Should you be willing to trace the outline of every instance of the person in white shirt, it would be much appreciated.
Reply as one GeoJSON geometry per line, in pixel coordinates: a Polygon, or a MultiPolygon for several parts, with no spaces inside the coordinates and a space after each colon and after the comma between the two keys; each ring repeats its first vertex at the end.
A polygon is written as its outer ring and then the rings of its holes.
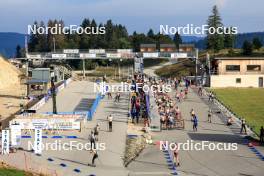
{"type": "Polygon", "coordinates": [[[108,123],[108,128],[111,133],[112,131],[112,126],[113,116],[111,114],[107,117],[108,123]]]}

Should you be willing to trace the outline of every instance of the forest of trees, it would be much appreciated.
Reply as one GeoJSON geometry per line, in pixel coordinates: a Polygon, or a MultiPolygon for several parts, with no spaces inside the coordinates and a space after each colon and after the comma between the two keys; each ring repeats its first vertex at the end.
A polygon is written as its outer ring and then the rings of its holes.
{"type": "MultiPolygon", "coordinates": [[[[116,49],[131,48],[137,52],[140,50],[140,44],[152,43],[157,44],[159,50],[159,44],[165,43],[168,44],[174,43],[177,49],[183,41],[181,36],[177,33],[173,36],[165,35],[158,33],[155,34],[151,28],[146,34],[134,32],[130,36],[128,33],[126,27],[120,24],[115,24],[109,19],[105,24],[97,23],[93,18],[92,20],[85,18],[80,25],[82,27],[105,27],[105,34],[98,35],[88,34],[79,34],[75,33],[71,34],[59,34],[53,35],[49,33],[47,34],[32,34],[29,36],[28,51],[31,52],[49,52],[53,50],[55,42],[56,49],[68,49],[66,48],[77,49],[116,49]]],[[[212,50],[215,54],[222,49],[229,49],[236,48],[237,42],[238,40],[242,49],[246,48],[247,52],[241,52],[245,55],[250,55],[250,50],[258,49],[262,47],[263,39],[258,37],[258,33],[256,33],[255,37],[251,39],[246,35],[236,34],[238,35],[230,34],[210,34],[208,32],[206,37],[198,42],[193,42],[197,45],[205,45],[207,50],[212,50]],[[244,36],[244,40],[240,39],[244,36]]],[[[213,6],[212,13],[208,18],[207,23],[209,27],[217,28],[218,27],[224,27],[220,14],[216,6],[213,6]]],[[[34,25],[44,27],[52,27],[58,24],[64,25],[64,21],[60,20],[49,20],[46,25],[43,21],[38,22],[34,22],[34,25]]],[[[18,56],[24,55],[19,45],[16,52],[18,56]]]]}
{"type": "MultiPolygon", "coordinates": [[[[147,34],[134,32],[131,36],[128,33],[126,27],[120,24],[113,24],[111,20],[109,20],[104,24],[98,24],[94,19],[90,20],[86,18],[82,21],[80,26],[84,28],[87,27],[99,27],[104,26],[106,30],[106,33],[102,35],[82,34],[80,35],[76,33],[64,35],[65,34],[59,34],[53,35],[49,33],[47,34],[31,34],[30,37],[28,46],[29,52],[48,52],[53,50],[55,40],[56,49],[76,48],[81,49],[98,49],[102,48],[107,49],[114,49],[131,48],[135,50],[135,51],[139,51],[140,44],[145,43],[154,43],[158,46],[162,43],[175,43],[177,47],[181,39],[178,33],[174,40],[170,36],[159,34],[155,34],[151,28],[147,34]]],[[[56,24],[61,24],[63,27],[65,23],[61,20],[49,20],[47,24],[48,27],[52,27],[56,24]]],[[[43,21],[39,22],[34,22],[34,25],[38,26],[45,27],[45,23],[43,21]]]]}

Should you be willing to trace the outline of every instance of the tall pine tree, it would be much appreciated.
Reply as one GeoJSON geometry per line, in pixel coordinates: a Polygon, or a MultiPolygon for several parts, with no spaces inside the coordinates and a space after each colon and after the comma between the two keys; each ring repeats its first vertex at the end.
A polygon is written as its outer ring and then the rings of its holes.
{"type": "Polygon", "coordinates": [[[179,50],[179,44],[183,43],[182,42],[182,41],[181,37],[178,32],[176,32],[176,34],[174,36],[173,40],[175,44],[177,50],[179,50]]]}
{"type": "MultiPolygon", "coordinates": [[[[213,34],[209,34],[211,33],[207,32],[207,38],[206,36],[207,42],[207,49],[211,49],[215,52],[216,52],[224,48],[224,38],[223,34],[219,34],[216,32],[213,34]]],[[[222,21],[216,5],[214,5],[212,11],[212,15],[209,16],[207,22],[208,26],[208,30],[210,28],[214,28],[215,30],[216,31],[218,27],[223,27],[222,21]]]]}
{"type": "Polygon", "coordinates": [[[252,43],[254,48],[255,49],[259,50],[262,46],[262,44],[259,38],[257,37],[253,38],[253,39],[252,43]]]}

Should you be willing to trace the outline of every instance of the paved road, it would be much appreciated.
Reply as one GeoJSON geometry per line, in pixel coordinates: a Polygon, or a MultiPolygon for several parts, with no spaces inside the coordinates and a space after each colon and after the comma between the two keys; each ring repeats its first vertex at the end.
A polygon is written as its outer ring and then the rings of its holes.
{"type": "MultiPolygon", "coordinates": [[[[130,164],[128,168],[124,168],[122,159],[124,154],[126,139],[128,98],[122,98],[120,103],[116,103],[111,100],[104,98],[99,105],[98,109],[92,121],[88,122],[85,126],[85,128],[81,133],[76,131],[59,133],[62,135],[75,135],[79,138],[74,140],[84,144],[88,142],[88,135],[94,126],[99,123],[101,128],[98,141],[106,144],[106,151],[99,151],[99,155],[100,161],[97,161],[97,168],[87,166],[91,161],[92,156],[90,151],[84,150],[77,151],[75,148],[73,151],[44,151],[42,156],[37,156],[26,150],[17,152],[8,156],[1,156],[1,158],[8,163],[22,169],[27,169],[31,168],[36,171],[40,171],[54,175],[72,176],[79,175],[84,176],[92,174],[101,176],[150,175],[158,175],[162,176],[171,174],[163,154],[156,145],[150,145],[130,164]],[[106,116],[110,114],[114,114],[114,131],[110,133],[107,130],[106,116]],[[80,169],[81,173],[76,173],[72,170],[76,169],[80,169]],[[67,167],[60,167],[61,163],[67,164],[67,167]],[[51,158],[55,161],[49,162],[47,158],[51,158]]],[[[207,123],[207,112],[209,107],[206,100],[199,97],[192,89],[187,99],[179,105],[186,122],[186,126],[185,130],[171,130],[153,133],[153,137],[155,141],[163,140],[173,142],[185,142],[190,139],[196,142],[206,141],[215,142],[234,142],[238,143],[238,151],[180,151],[181,166],[176,169],[180,175],[202,175],[215,176],[234,175],[263,176],[264,163],[251,151],[243,143],[243,138],[238,134],[239,126],[229,128],[224,125],[224,117],[220,114],[214,114],[213,123],[207,123]],[[189,113],[191,108],[194,108],[199,118],[199,123],[198,132],[192,132],[192,126],[189,113]]],[[[58,110],[63,112],[76,110],[75,109],[83,99],[95,97],[91,90],[91,83],[83,81],[73,83],[58,95],[58,110]]],[[[40,112],[51,111],[51,101],[40,110],[40,112]]],[[[27,140],[23,139],[22,145],[24,149],[27,149],[27,140]]],[[[61,139],[62,143],[69,142],[74,139],[61,139]]],[[[43,141],[50,142],[55,140],[50,138],[43,141]]],[[[128,97],[124,95],[121,97],[128,97]]]]}
{"type": "MultiPolygon", "coordinates": [[[[96,94],[93,89],[95,85],[91,82],[85,81],[74,81],[69,84],[67,88],[63,89],[62,91],[58,93],[56,98],[57,102],[57,111],[60,112],[64,112],[83,111],[88,111],[94,100],[96,96],[96,94]]],[[[42,107],[38,110],[38,113],[47,112],[52,112],[52,99],[49,99],[47,103],[42,107]]]]}
{"type": "MultiPolygon", "coordinates": [[[[202,151],[180,151],[180,158],[181,166],[176,168],[179,175],[183,175],[222,176],[228,175],[232,176],[236,175],[259,176],[263,175],[264,167],[264,162],[244,144],[244,138],[239,134],[240,126],[235,125],[230,128],[225,125],[226,117],[222,114],[215,113],[218,108],[212,105],[207,102],[207,97],[199,97],[194,90],[191,90],[187,99],[183,102],[178,104],[185,120],[186,129],[182,130],[164,130],[160,133],[158,132],[152,133],[154,141],[166,141],[184,143],[189,140],[193,140],[195,142],[208,141],[214,143],[224,142],[225,143],[238,143],[238,150],[234,151],[212,151],[208,150],[202,151]],[[198,132],[193,132],[190,114],[191,108],[194,108],[199,120],[198,132]],[[207,114],[209,107],[215,110],[213,117],[213,123],[207,123],[207,114]]],[[[128,168],[132,171],[130,175],[160,175],[158,176],[169,175],[172,173],[168,166],[164,156],[157,146],[150,145],[143,150],[143,151],[136,160],[131,163],[128,168]]],[[[152,76],[156,76],[154,70],[162,66],[156,66],[144,70],[145,73],[152,76]]],[[[264,151],[263,147],[257,147],[259,151],[263,152],[264,151]]],[[[175,95],[175,90],[170,94],[173,98],[175,95]]]]}
{"type": "MultiPolygon", "coordinates": [[[[185,130],[165,130],[160,133],[154,133],[155,140],[159,140],[182,143],[186,142],[188,140],[193,140],[193,142],[209,141],[216,144],[220,142],[229,143],[238,143],[238,150],[234,151],[212,151],[208,150],[202,151],[180,151],[181,166],[176,168],[180,175],[206,175],[211,176],[238,175],[259,176],[263,175],[264,167],[264,162],[258,157],[244,144],[243,136],[240,136],[239,132],[240,128],[237,126],[230,127],[225,126],[225,117],[221,114],[214,113],[213,119],[213,123],[207,123],[207,112],[209,108],[207,101],[207,98],[203,97],[202,100],[192,89],[186,100],[178,105],[179,106],[186,121],[186,126],[185,130]],[[192,124],[190,120],[190,111],[193,107],[199,118],[199,123],[198,132],[192,132],[192,124]]],[[[146,166],[136,161],[131,164],[131,169],[135,170],[135,173],[139,173],[145,171],[146,174],[156,169],[158,163],[160,167],[167,162],[160,162],[164,161],[164,157],[160,154],[161,152],[155,147],[157,155],[151,145],[138,157],[142,159],[146,162],[154,162],[146,166]],[[147,152],[150,155],[146,155],[147,152]]],[[[168,169],[166,173],[171,173],[168,169]]],[[[216,110],[216,107],[211,107],[216,110]]],[[[165,175],[163,174],[155,174],[158,175],[165,175]]],[[[163,167],[163,169],[167,167],[163,167]]]]}
{"type": "MultiPolygon", "coordinates": [[[[24,150],[20,150],[16,153],[15,153],[1,157],[3,160],[11,165],[21,169],[32,170],[36,172],[40,172],[56,176],[73,176],[77,175],[81,176],[85,176],[93,174],[99,176],[123,176],[128,175],[128,170],[123,165],[123,157],[125,152],[127,125],[128,99],[126,95],[121,95],[121,102],[116,103],[112,100],[105,98],[100,102],[97,110],[92,120],[87,122],[82,132],[74,131],[69,131],[59,132],[59,135],[64,136],[69,135],[78,136],[78,139],[66,139],[63,137],[62,139],[51,139],[52,134],[48,134],[48,139],[43,139],[44,144],[48,142],[53,143],[57,140],[58,143],[57,146],[67,143],[66,148],[69,148],[69,142],[74,141],[84,144],[89,143],[88,136],[97,123],[100,123],[99,143],[104,143],[106,150],[98,151],[99,159],[96,161],[97,167],[88,166],[92,159],[92,155],[89,150],[81,149],[83,150],[78,150],[74,146],[72,151],[67,151],[63,150],[59,151],[43,151],[42,156],[37,156],[29,151],[28,144],[30,140],[33,144],[33,139],[22,139],[22,146],[24,150]],[[108,114],[113,114],[114,118],[113,125],[113,132],[108,132],[106,118],[108,114]],[[74,169],[79,169],[81,173],[74,172],[74,169]],[[47,158],[52,158],[54,161],[48,161],[47,158]],[[62,162],[66,167],[59,166],[62,162]]],[[[91,82],[77,81],[78,82],[73,82],[64,90],[58,94],[58,110],[64,112],[74,110],[82,99],[94,96],[91,90],[91,82]]],[[[47,102],[49,103],[43,107],[40,112],[50,111],[51,107],[51,102],[47,102]]]]}
{"type": "Polygon", "coordinates": [[[165,66],[173,64],[171,62],[167,62],[156,66],[146,68],[145,70],[144,68],[144,73],[150,76],[158,76],[155,74],[155,70],[156,70],[165,66]]]}

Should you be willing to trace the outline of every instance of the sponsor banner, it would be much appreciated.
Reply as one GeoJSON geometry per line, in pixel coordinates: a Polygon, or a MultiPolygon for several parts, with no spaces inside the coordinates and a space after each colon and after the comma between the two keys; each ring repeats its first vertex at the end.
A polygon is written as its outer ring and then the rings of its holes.
{"type": "Polygon", "coordinates": [[[18,124],[12,124],[11,126],[10,124],[11,136],[11,145],[14,146],[20,145],[21,139],[21,126],[18,124]]]}
{"type": "Polygon", "coordinates": [[[171,53],[171,58],[187,58],[187,53],[171,53]]]}
{"type": "Polygon", "coordinates": [[[105,49],[89,49],[89,53],[98,54],[104,54],[105,53],[105,49]]]}
{"type": "Polygon", "coordinates": [[[22,130],[32,130],[36,128],[46,129],[51,130],[79,130],[81,121],[85,118],[85,114],[68,115],[64,114],[66,115],[37,115],[41,117],[37,118],[34,118],[34,115],[24,116],[16,116],[20,118],[15,118],[14,120],[10,121],[10,124],[15,123],[20,124],[22,130]]]}
{"type": "Polygon", "coordinates": [[[2,154],[4,155],[9,154],[9,139],[10,135],[9,137],[10,133],[9,135],[9,130],[2,130],[2,154]]]}
{"type": "Polygon", "coordinates": [[[134,58],[134,53],[119,53],[121,54],[121,58],[134,58]]]}
{"type": "Polygon", "coordinates": [[[39,54],[34,55],[32,54],[28,54],[25,56],[29,59],[41,59],[41,55],[39,54]]]}
{"type": "Polygon", "coordinates": [[[106,56],[108,58],[121,58],[121,53],[107,53],[106,56]]]}
{"type": "Polygon", "coordinates": [[[79,53],[79,49],[65,49],[64,48],[63,53],[68,54],[78,54],[79,53]]]}
{"type": "Polygon", "coordinates": [[[80,53],[80,58],[96,58],[96,54],[94,53],[80,53]]]}
{"type": "Polygon", "coordinates": [[[38,128],[36,128],[35,130],[35,134],[34,149],[34,153],[37,154],[41,154],[42,152],[42,129],[38,128]]]}
{"type": "Polygon", "coordinates": [[[117,52],[120,53],[132,53],[132,49],[117,49],[117,52]]]}
{"type": "Polygon", "coordinates": [[[155,52],[156,53],[143,53],[143,57],[146,58],[155,58],[159,57],[159,53],[155,52]]]}
{"type": "Polygon", "coordinates": [[[67,57],[67,55],[65,54],[52,54],[52,59],[66,59],[67,57]]]}
{"type": "Polygon", "coordinates": [[[31,130],[37,128],[47,129],[52,130],[52,129],[57,130],[79,130],[80,128],[80,122],[72,119],[19,119],[15,120],[21,125],[21,129],[26,130],[31,130]]]}

